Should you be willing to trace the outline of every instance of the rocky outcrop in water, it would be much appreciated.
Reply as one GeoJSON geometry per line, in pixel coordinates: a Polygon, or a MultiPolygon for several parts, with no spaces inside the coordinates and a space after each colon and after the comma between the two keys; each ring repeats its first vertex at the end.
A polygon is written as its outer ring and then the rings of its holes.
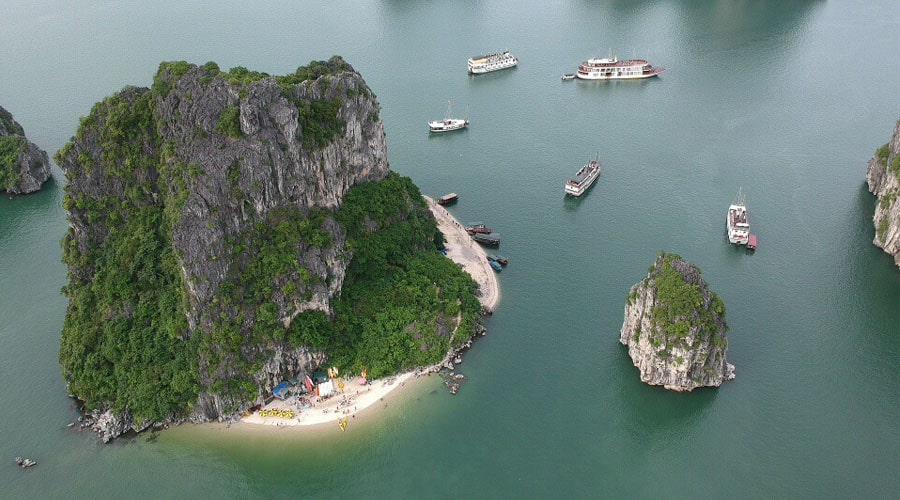
{"type": "Polygon", "coordinates": [[[867,171],[867,182],[869,191],[876,195],[877,201],[873,220],[876,232],[873,243],[892,256],[896,264],[900,267],[900,199],[900,153],[900,121],[898,119],[890,142],[880,147],[869,161],[867,171]]]}
{"type": "Polygon", "coordinates": [[[627,299],[620,341],[626,347],[635,366],[639,369],[641,381],[651,385],[661,385],[673,391],[690,391],[698,387],[719,386],[725,381],[734,379],[734,366],[727,362],[726,357],[728,342],[726,336],[725,308],[723,303],[702,278],[700,270],[677,255],[661,253],[646,277],[632,287],[627,299]]]}
{"type": "Polygon", "coordinates": [[[4,191],[14,194],[24,194],[38,191],[42,185],[50,176],[50,165],[47,153],[39,148],[25,137],[24,129],[17,123],[6,109],[0,106],[0,192],[4,191]]]}

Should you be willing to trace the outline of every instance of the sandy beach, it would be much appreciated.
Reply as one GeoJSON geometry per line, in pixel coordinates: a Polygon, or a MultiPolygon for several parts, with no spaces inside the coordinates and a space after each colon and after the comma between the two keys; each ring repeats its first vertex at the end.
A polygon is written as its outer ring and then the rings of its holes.
{"type": "Polygon", "coordinates": [[[312,402],[313,407],[302,409],[298,397],[292,397],[282,401],[277,399],[262,409],[268,411],[275,410],[294,411],[293,419],[277,416],[262,416],[257,412],[241,419],[241,423],[284,427],[289,426],[306,426],[324,424],[336,425],[339,418],[354,416],[364,409],[382,401],[391,391],[404,385],[415,376],[415,371],[401,373],[384,379],[368,381],[364,386],[359,377],[334,379],[336,393],[327,399],[312,402]],[[342,389],[338,387],[338,382],[344,385],[342,389]]]}
{"type": "MultiPolygon", "coordinates": [[[[292,413],[276,413],[271,416],[263,416],[258,412],[243,417],[238,424],[247,424],[282,427],[309,426],[327,424],[337,426],[338,420],[346,417],[353,420],[364,409],[385,401],[389,393],[415,379],[421,374],[435,371],[436,366],[402,373],[384,379],[367,381],[364,385],[359,377],[334,379],[336,393],[325,400],[301,399],[295,396],[282,401],[277,399],[262,408],[267,414],[273,410],[292,413]]],[[[470,274],[479,286],[481,304],[492,310],[499,301],[500,296],[498,278],[488,262],[485,250],[470,238],[462,224],[430,197],[424,196],[437,222],[438,229],[444,234],[448,258],[461,265],[463,270],[470,274]]]]}

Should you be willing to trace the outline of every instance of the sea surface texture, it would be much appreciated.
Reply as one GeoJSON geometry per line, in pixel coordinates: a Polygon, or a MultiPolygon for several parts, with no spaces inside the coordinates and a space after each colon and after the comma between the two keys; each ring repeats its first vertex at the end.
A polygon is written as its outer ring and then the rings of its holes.
{"type": "Polygon", "coordinates": [[[468,378],[454,397],[435,379],[419,381],[366,421],[299,435],[284,428],[255,433],[189,425],[101,445],[95,436],[66,427],[79,416],[67,395],[56,356],[66,303],[59,291],[66,281],[59,242],[65,231],[61,171],[37,194],[0,200],[0,496],[7,498],[446,498],[712,498],[716,497],[895,498],[900,488],[900,274],[890,257],[872,245],[874,198],[865,188],[866,162],[889,137],[900,112],[900,13],[894,0],[798,1],[443,1],[217,2],[204,9],[197,2],[5,1],[0,32],[0,100],[39,147],[53,153],[66,142],[95,102],[127,85],[149,86],[161,60],[183,60],[283,74],[338,53],[359,71],[380,100],[391,168],[413,179],[426,195],[461,194],[451,211],[460,221],[483,220],[504,236],[500,250],[511,261],[499,277],[503,294],[487,332],[459,368],[468,378]],[[679,394],[644,385],[619,340],[628,288],[645,276],[659,249],[678,254],[697,266],[726,304],[730,361],[738,378],[720,387],[679,394]],[[631,82],[560,81],[584,59],[610,55],[644,57],[667,71],[658,78],[631,82]],[[752,231],[760,240],[755,255],[729,245],[725,238],[725,212],[740,187],[746,195],[752,231]],[[466,74],[467,57],[507,48],[520,60],[517,68],[475,77],[466,74]],[[564,197],[564,181],[598,152],[604,170],[593,188],[579,199],[564,197]],[[465,131],[430,136],[425,122],[443,117],[448,102],[472,123],[465,131]],[[40,465],[23,471],[12,462],[15,456],[33,457],[40,465]]]}

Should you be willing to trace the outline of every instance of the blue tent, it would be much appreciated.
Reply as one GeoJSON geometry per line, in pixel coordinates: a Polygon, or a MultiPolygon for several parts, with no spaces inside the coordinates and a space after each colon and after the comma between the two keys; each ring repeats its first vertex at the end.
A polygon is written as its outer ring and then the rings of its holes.
{"type": "Polygon", "coordinates": [[[278,398],[283,400],[288,397],[289,387],[289,383],[286,381],[282,381],[273,391],[273,395],[278,398]]]}

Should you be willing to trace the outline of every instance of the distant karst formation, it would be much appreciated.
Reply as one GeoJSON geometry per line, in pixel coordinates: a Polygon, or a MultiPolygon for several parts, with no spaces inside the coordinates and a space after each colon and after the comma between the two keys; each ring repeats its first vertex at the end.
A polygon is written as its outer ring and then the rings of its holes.
{"type": "Polygon", "coordinates": [[[734,367],[725,360],[728,343],[726,336],[725,307],[721,299],[711,290],[701,276],[701,270],[674,254],[661,253],[646,277],[631,288],[626,304],[620,342],[626,346],[634,364],[639,369],[641,381],[651,385],[661,385],[670,390],[679,391],[690,391],[698,387],[719,386],[725,381],[734,379],[734,367]]]}
{"type": "Polygon", "coordinates": [[[890,142],[880,147],[869,161],[867,171],[867,182],[869,191],[876,195],[877,201],[873,219],[876,232],[873,243],[892,256],[896,264],[900,267],[900,200],[900,153],[900,121],[898,119],[890,142]]]}
{"type": "Polygon", "coordinates": [[[14,194],[24,194],[38,191],[42,185],[50,176],[50,165],[47,153],[28,140],[23,129],[6,109],[0,106],[0,192],[6,192],[14,194]]]}

